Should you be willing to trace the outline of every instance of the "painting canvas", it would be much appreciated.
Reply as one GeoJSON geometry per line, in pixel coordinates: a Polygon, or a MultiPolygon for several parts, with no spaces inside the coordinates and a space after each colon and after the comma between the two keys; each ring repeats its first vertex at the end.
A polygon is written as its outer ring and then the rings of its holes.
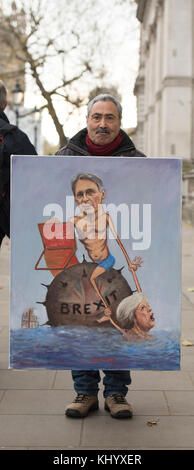
{"type": "Polygon", "coordinates": [[[98,157],[12,156],[11,221],[11,278],[10,301],[10,368],[17,369],[33,368],[60,369],[115,369],[176,370],[180,368],[181,279],[181,163],[179,159],[156,158],[98,157]]]}

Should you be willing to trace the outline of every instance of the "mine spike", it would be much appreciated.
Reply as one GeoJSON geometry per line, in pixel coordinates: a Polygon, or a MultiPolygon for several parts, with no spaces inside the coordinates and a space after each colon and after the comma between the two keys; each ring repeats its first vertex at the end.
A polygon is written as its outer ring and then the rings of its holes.
{"type": "Polygon", "coordinates": [[[36,302],[37,304],[41,304],[45,306],[46,306],[46,301],[42,302],[36,302]]]}
{"type": "Polygon", "coordinates": [[[49,287],[50,286],[43,283],[40,284],[42,285],[48,289],[49,287]]]}
{"type": "Polygon", "coordinates": [[[123,271],[124,266],[117,270],[118,273],[121,273],[122,269],[123,271]]]}

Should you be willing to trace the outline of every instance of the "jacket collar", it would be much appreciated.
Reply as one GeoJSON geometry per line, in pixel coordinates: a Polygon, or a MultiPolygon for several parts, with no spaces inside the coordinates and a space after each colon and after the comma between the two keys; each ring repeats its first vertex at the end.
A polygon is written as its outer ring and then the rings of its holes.
{"type": "Polygon", "coordinates": [[[9,123],[9,121],[6,115],[2,109],[0,107],[0,119],[1,119],[7,123],[9,123]]]}
{"type": "MultiPolygon", "coordinates": [[[[67,146],[69,148],[73,148],[71,149],[75,150],[79,148],[80,151],[82,151],[83,155],[89,155],[89,153],[85,142],[85,138],[87,133],[87,128],[84,128],[72,137],[69,142],[67,146]]],[[[123,138],[121,143],[118,149],[115,150],[114,155],[121,152],[121,150],[135,150],[135,147],[132,141],[126,133],[121,129],[121,133],[123,138]]]]}

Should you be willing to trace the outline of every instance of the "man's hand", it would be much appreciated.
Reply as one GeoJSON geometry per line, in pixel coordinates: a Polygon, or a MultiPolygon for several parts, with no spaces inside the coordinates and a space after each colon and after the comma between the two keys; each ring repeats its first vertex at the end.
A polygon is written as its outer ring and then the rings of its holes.
{"type": "Polygon", "coordinates": [[[136,271],[140,266],[141,268],[142,262],[143,264],[143,259],[140,257],[135,257],[131,264],[128,264],[130,270],[136,271]]]}

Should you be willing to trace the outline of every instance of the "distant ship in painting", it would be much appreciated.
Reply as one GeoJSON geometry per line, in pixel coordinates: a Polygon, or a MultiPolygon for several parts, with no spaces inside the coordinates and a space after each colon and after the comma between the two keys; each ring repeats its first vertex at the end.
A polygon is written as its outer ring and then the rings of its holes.
{"type": "Polygon", "coordinates": [[[30,307],[31,308],[26,309],[22,315],[21,326],[21,328],[36,328],[40,325],[39,324],[37,317],[34,313],[34,309],[30,307]]]}

